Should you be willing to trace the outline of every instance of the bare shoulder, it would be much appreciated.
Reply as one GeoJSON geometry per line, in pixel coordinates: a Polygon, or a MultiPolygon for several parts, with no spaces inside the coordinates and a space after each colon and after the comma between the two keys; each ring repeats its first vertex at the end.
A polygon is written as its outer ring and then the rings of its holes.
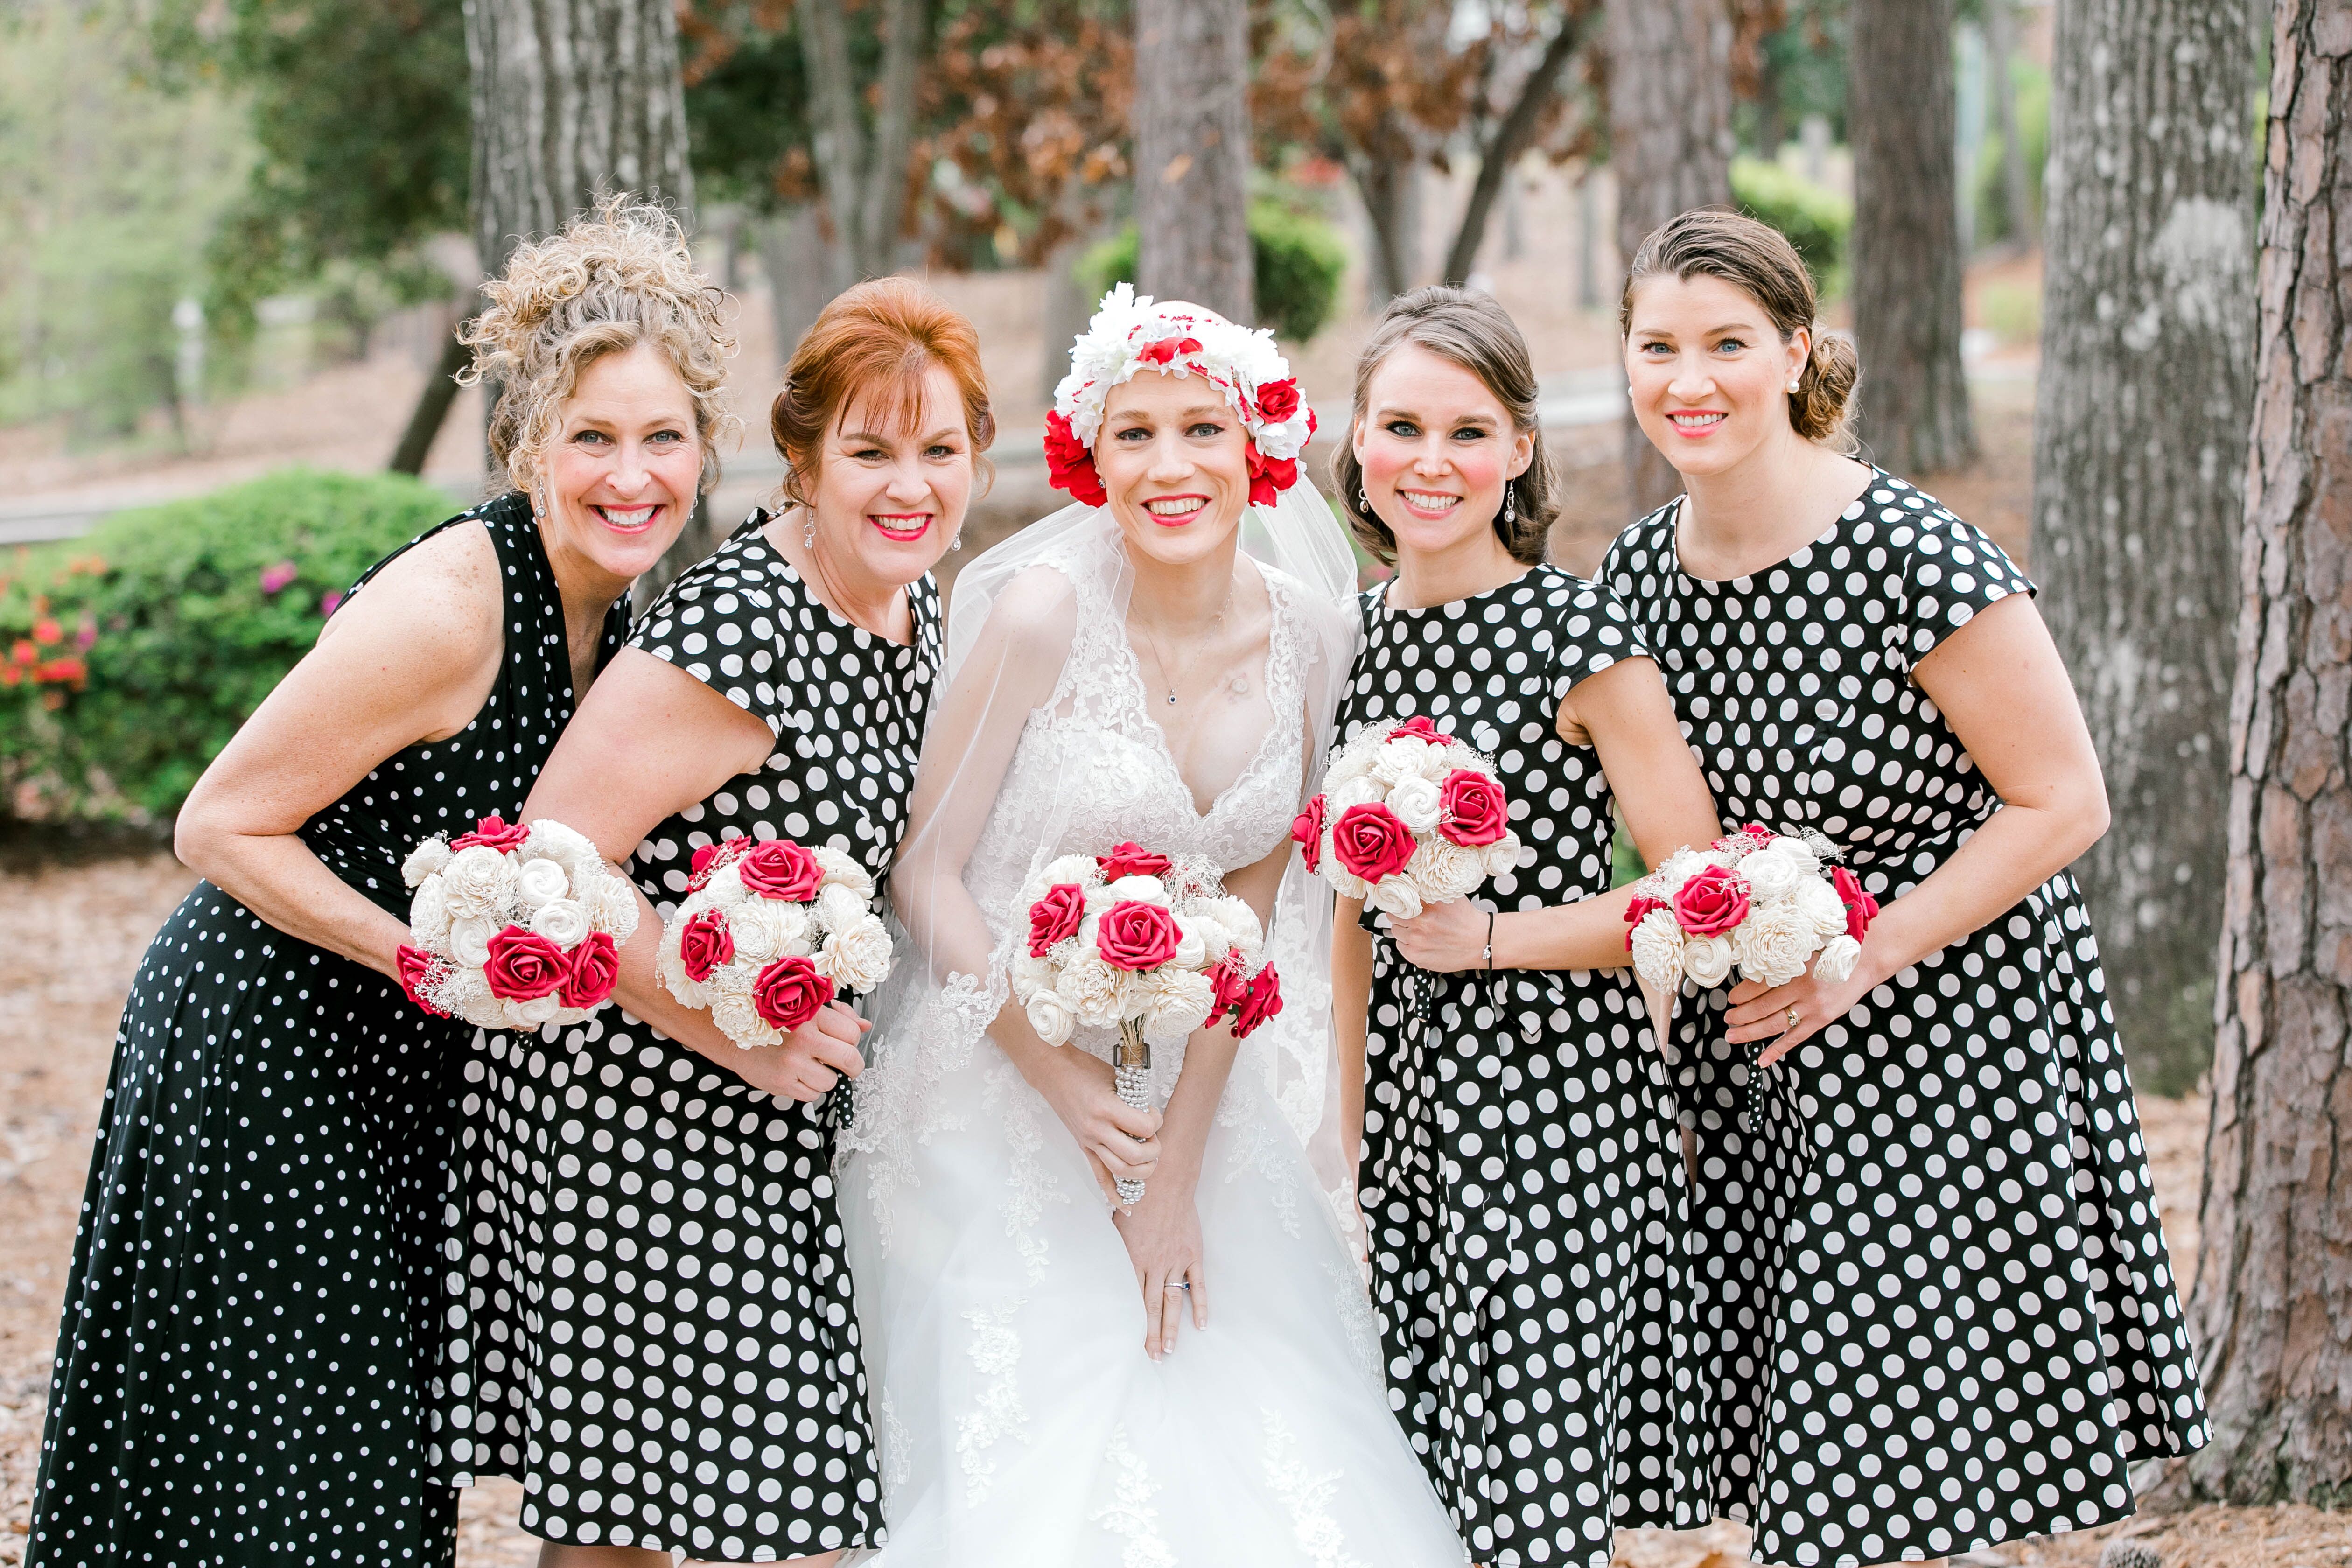
{"type": "Polygon", "coordinates": [[[358,644],[393,638],[460,665],[496,658],[501,649],[500,612],[503,591],[498,552],[483,524],[478,521],[449,528],[401,553],[357,593],[322,626],[318,646],[323,650],[339,640],[358,644]]]}
{"type": "Polygon", "coordinates": [[[991,639],[1002,639],[1009,650],[1025,658],[1067,649],[1075,631],[1077,616],[1077,592],[1069,576],[1056,565],[1042,563],[1025,569],[1008,582],[992,605],[982,636],[991,639]]]}

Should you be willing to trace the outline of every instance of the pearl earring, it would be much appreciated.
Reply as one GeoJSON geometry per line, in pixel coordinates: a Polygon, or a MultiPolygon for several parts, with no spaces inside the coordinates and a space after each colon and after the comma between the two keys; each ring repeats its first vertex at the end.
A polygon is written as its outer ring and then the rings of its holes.
{"type": "Polygon", "coordinates": [[[1515,497],[1515,483],[1507,480],[1504,518],[1507,527],[1516,522],[1515,497]]]}
{"type": "Polygon", "coordinates": [[[961,548],[961,525],[951,540],[950,550],[956,552],[960,552],[961,548]]]}
{"type": "Polygon", "coordinates": [[[1790,395],[1796,395],[1800,389],[1799,381],[1793,380],[1789,384],[1788,390],[1790,395]]]}

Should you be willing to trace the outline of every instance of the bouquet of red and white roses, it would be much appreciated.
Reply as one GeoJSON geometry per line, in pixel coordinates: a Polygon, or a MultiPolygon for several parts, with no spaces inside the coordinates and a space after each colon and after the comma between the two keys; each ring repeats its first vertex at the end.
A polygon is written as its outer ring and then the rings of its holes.
{"type": "Polygon", "coordinates": [[[735,837],[695,850],[687,897],[666,929],[656,966],[666,987],[685,1006],[708,1009],[721,1032],[744,1049],[772,1045],[813,1017],[839,993],[868,994],[886,979],[892,966],[892,939],[871,906],[876,884],[856,858],[830,845],[809,848],[791,840],[735,837]]]}
{"type": "Polygon", "coordinates": [[[1333,757],[1322,792],[1295,819],[1292,835],[1310,872],[1321,874],[1342,897],[1360,899],[1370,908],[1402,920],[1418,916],[1426,905],[1456,900],[1516,865],[1522,845],[1508,826],[1508,801],[1489,760],[1420,715],[1391,730],[1368,730],[1333,757]]]}
{"type": "Polygon", "coordinates": [[[410,913],[412,942],[398,949],[399,978],[410,998],[427,1010],[491,1029],[529,1029],[582,1022],[607,1002],[618,974],[617,945],[634,934],[640,916],[635,891],[584,836],[551,819],[509,826],[494,813],[457,837],[430,837],[409,854],[403,878],[414,890],[410,913]]]}
{"type": "MultiPolygon", "coordinates": [[[[1012,965],[1012,990],[1039,1037],[1050,1045],[1065,1045],[1080,1025],[1121,1030],[1114,1064],[1120,1098],[1137,1108],[1150,1108],[1150,1047],[1180,1045],[1193,1031],[1230,1016],[1234,1037],[1243,1039],[1283,1008],[1278,973],[1265,959],[1263,925],[1246,900],[1224,893],[1218,871],[1122,843],[1102,857],[1063,856],[1043,868],[1024,892],[1030,927],[1025,946],[1012,965]]],[[[1120,1201],[1130,1204],[1142,1197],[1143,1183],[1120,1181],[1120,1201]]]]}

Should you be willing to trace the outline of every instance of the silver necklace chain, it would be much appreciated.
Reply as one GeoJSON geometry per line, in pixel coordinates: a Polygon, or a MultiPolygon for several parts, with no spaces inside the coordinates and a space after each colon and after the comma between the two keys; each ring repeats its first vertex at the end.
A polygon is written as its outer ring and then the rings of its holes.
{"type": "MultiPolygon", "coordinates": [[[[1167,704],[1177,705],[1176,680],[1171,676],[1168,663],[1150,627],[1146,623],[1130,621],[1143,635],[1162,680],[1167,704]]],[[[1228,591],[1218,609],[1210,618],[1209,626],[1222,626],[1233,603],[1237,580],[1229,579],[1228,591]]],[[[1188,674],[1192,663],[1197,663],[1197,654],[1194,660],[1185,666],[1184,672],[1188,674]]]]}

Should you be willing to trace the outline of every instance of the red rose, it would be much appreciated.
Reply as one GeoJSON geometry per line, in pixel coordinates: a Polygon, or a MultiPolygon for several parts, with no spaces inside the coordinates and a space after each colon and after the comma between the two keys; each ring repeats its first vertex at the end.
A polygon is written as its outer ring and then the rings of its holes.
{"type": "Polygon", "coordinates": [[[1281,1012],[1284,1005],[1278,975],[1274,965],[1268,963],[1249,981],[1236,1006],[1231,1030],[1235,1039],[1244,1039],[1262,1024],[1281,1012]]]}
{"type": "Polygon", "coordinates": [[[1731,931],[1746,918],[1750,905],[1748,883],[1727,867],[1708,866],[1691,878],[1674,894],[1673,910],[1683,931],[1690,936],[1717,936],[1731,931]]]}
{"type": "Polygon", "coordinates": [[[1139,357],[1143,363],[1165,366],[1181,355],[1188,355],[1202,353],[1202,345],[1199,340],[1189,337],[1179,339],[1171,337],[1150,343],[1139,352],[1139,357]]]}
{"type": "Polygon", "coordinates": [[[409,999],[421,1008],[436,1016],[447,1017],[450,1014],[426,998],[425,992],[446,973],[446,966],[441,959],[420,948],[404,942],[396,949],[396,960],[399,982],[409,999]]]}
{"type": "Polygon", "coordinates": [[[509,924],[488,940],[485,975],[494,996],[509,1001],[531,1001],[556,991],[570,973],[570,958],[554,942],[518,925],[509,924]]]}
{"type": "Polygon", "coordinates": [[[1123,842],[1115,846],[1108,856],[1096,858],[1107,879],[1113,880],[1130,875],[1161,876],[1171,868],[1172,862],[1163,855],[1150,851],[1132,842],[1123,842]]]}
{"type": "Polygon", "coordinates": [[[739,858],[739,871],[745,889],[764,897],[798,903],[814,900],[821,883],[824,870],[812,853],[789,838],[765,841],[739,858]]]}
{"type": "Polygon", "coordinates": [[[704,983],[716,969],[732,961],[735,950],[730,930],[723,911],[706,909],[685,922],[680,931],[680,954],[683,967],[689,979],[698,984],[704,983]]]}
{"type": "Polygon", "coordinates": [[[1464,847],[1480,847],[1498,842],[1507,827],[1507,800],[1498,781],[1482,772],[1456,768],[1441,785],[1441,816],[1437,829],[1443,837],[1464,847]]]}
{"type": "Polygon", "coordinates": [[[1034,957],[1044,957],[1054,944],[1075,935],[1084,914],[1084,890],[1075,884],[1055,884],[1030,908],[1029,953],[1034,957]]]}
{"type": "Polygon", "coordinates": [[[1437,743],[1445,738],[1436,728],[1433,721],[1425,715],[1417,715],[1390,731],[1389,739],[1395,739],[1411,736],[1433,743],[1437,743]]]}
{"type": "Polygon", "coordinates": [[[1129,971],[1150,970],[1169,962],[1176,952],[1180,933],[1173,916],[1163,907],[1134,900],[1120,900],[1101,917],[1097,927],[1096,947],[1108,964],[1129,971]]]}
{"type": "Polygon", "coordinates": [[[1319,794],[1308,801],[1306,808],[1294,818],[1291,832],[1292,839],[1299,845],[1306,868],[1310,874],[1318,871],[1321,856],[1321,844],[1328,809],[1327,796],[1319,794]]]}
{"type": "Polygon", "coordinates": [[[733,861],[754,846],[754,840],[738,836],[696,848],[691,858],[688,892],[700,891],[719,868],[733,861]]]}
{"type": "Polygon", "coordinates": [[[1248,991],[1249,984],[1239,952],[1229,951],[1226,956],[1207,972],[1213,986],[1214,1003],[1202,1026],[1213,1026],[1229,1012],[1237,1012],[1248,991]]]}
{"type": "Polygon", "coordinates": [[[1049,480],[1053,487],[1066,490],[1080,502],[1093,506],[1104,505],[1108,498],[1087,447],[1077,439],[1068,418],[1056,410],[1047,414],[1044,449],[1049,467],[1049,480]]]}
{"type": "Polygon", "coordinates": [[[1297,482],[1298,471],[1296,458],[1273,459],[1265,457],[1253,438],[1248,445],[1246,454],[1251,481],[1249,503],[1257,506],[1272,506],[1276,504],[1280,491],[1287,489],[1297,482]]]}
{"type": "Polygon", "coordinates": [[[1410,860],[1417,845],[1410,829],[1383,805],[1369,803],[1351,806],[1341,813],[1333,830],[1333,852],[1344,869],[1373,884],[1402,869],[1410,860]]]}
{"type": "Polygon", "coordinates": [[[1832,866],[1831,871],[1832,885],[1846,908],[1847,915],[1846,934],[1857,941],[1862,940],[1881,909],[1878,901],[1864,889],[1858,877],[1844,866],[1832,866]]]}
{"type": "Polygon", "coordinates": [[[1291,378],[1263,384],[1258,389],[1256,401],[1259,416],[1265,422],[1276,424],[1286,423],[1296,415],[1301,401],[1296,379],[1291,378]]]}
{"type": "Polygon", "coordinates": [[[1627,950],[1631,952],[1634,929],[1650,912],[1671,908],[1664,900],[1636,895],[1630,901],[1623,918],[1628,926],[1625,942],[1627,950]]]}
{"type": "Polygon", "coordinates": [[[1732,834],[1715,841],[1709,847],[1718,851],[1742,853],[1764,847],[1778,836],[1769,828],[1759,824],[1752,824],[1742,827],[1732,834]]]}
{"type": "Polygon", "coordinates": [[[612,937],[604,931],[593,931],[572,952],[568,974],[559,988],[559,998],[566,1007],[593,1008],[609,998],[616,984],[619,965],[616,948],[612,937]]]}
{"type": "Polygon", "coordinates": [[[808,958],[797,956],[777,958],[763,968],[754,981],[753,1002],[761,1019],[781,1031],[790,1033],[814,1016],[835,995],[834,983],[818,973],[808,958]]]}
{"type": "Polygon", "coordinates": [[[520,824],[510,826],[505,823],[499,815],[494,813],[479,819],[477,828],[452,840],[450,846],[453,855],[471,847],[483,846],[502,852],[519,848],[530,836],[527,826],[520,824]]]}

